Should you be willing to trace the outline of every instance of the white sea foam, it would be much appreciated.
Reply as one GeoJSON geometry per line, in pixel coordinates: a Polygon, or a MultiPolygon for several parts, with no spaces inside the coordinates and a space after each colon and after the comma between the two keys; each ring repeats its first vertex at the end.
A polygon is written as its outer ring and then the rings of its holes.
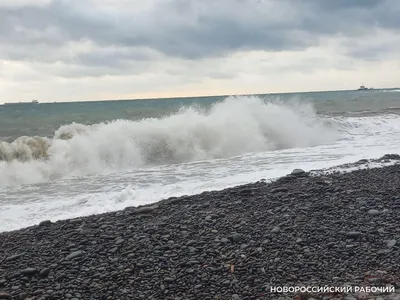
{"type": "Polygon", "coordinates": [[[366,162],[353,164],[353,163],[349,164],[341,165],[319,170],[314,170],[310,173],[313,175],[325,175],[333,173],[342,173],[340,174],[349,173],[355,171],[369,169],[379,168],[396,165],[400,164],[399,160],[394,160],[388,159],[390,160],[380,161],[371,161],[367,160],[366,162]]]}
{"type": "Polygon", "coordinates": [[[43,182],[63,177],[96,174],[106,171],[123,170],[147,166],[226,158],[246,153],[314,146],[335,142],[339,137],[339,132],[323,122],[309,105],[286,105],[282,103],[265,103],[258,97],[231,97],[220,103],[215,104],[208,112],[192,107],[183,109],[176,114],[160,119],[144,119],[140,121],[116,120],[112,122],[92,125],[73,124],[65,125],[57,130],[52,139],[36,137],[22,137],[11,143],[0,143],[0,174],[2,174],[1,186],[43,182]]]}

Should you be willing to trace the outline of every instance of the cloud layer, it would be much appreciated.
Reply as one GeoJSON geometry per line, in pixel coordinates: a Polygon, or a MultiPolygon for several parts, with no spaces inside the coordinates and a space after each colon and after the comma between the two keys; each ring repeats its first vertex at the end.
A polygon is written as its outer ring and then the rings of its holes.
{"type": "Polygon", "coordinates": [[[242,78],[243,72],[259,78],[254,81],[271,80],[272,73],[292,77],[297,73],[318,72],[322,70],[342,72],[345,68],[355,71],[365,68],[381,68],[389,62],[399,60],[400,1],[392,0],[207,0],[150,0],[144,1],[128,0],[2,0],[0,4],[0,78],[5,84],[0,89],[0,97],[22,97],[38,92],[50,98],[63,81],[80,88],[82,81],[97,80],[112,82],[116,79],[125,84],[106,93],[74,93],[80,97],[94,98],[106,94],[110,96],[151,95],[151,89],[162,92],[168,90],[167,82],[182,92],[208,89],[218,93],[218,82],[222,93],[236,86],[235,78],[242,78]],[[27,92],[13,90],[15,86],[27,84],[27,92]],[[125,86],[128,82],[135,82],[132,87],[125,86]],[[139,89],[136,82],[142,82],[139,89]]]}

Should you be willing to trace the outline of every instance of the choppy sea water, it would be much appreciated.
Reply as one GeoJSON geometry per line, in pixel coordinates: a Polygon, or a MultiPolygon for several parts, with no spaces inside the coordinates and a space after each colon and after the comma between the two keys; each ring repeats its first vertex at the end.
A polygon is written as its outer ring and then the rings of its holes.
{"type": "Polygon", "coordinates": [[[296,167],[306,170],[326,168],[366,158],[376,158],[388,153],[397,153],[400,145],[400,89],[388,90],[329,92],[252,96],[93,102],[53,103],[34,105],[25,104],[0,107],[0,231],[8,231],[35,224],[43,220],[56,220],[111,211],[158,201],[167,197],[192,194],[256,181],[262,178],[270,179],[284,175],[296,167]]]}

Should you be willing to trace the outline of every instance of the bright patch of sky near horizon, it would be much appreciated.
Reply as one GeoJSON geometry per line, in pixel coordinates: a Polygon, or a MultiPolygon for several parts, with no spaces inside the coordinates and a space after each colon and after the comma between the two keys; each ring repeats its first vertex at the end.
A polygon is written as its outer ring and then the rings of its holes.
{"type": "Polygon", "coordinates": [[[0,0],[0,102],[25,101],[38,98],[41,102],[133,98],[282,92],[320,90],[353,89],[363,84],[377,88],[400,86],[400,18],[400,2],[395,0],[278,0],[154,0],[148,1],[102,0],[0,0]]]}

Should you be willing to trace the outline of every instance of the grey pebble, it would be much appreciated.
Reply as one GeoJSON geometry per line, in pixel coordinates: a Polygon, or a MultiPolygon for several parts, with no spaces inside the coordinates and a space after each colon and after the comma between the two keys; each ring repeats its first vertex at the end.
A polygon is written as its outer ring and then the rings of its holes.
{"type": "Polygon", "coordinates": [[[243,238],[243,237],[242,235],[238,233],[234,233],[231,238],[233,239],[231,240],[235,243],[239,243],[243,238]]]}
{"type": "Polygon", "coordinates": [[[369,215],[374,216],[381,214],[380,211],[379,211],[375,209],[370,209],[368,212],[369,215]]]}
{"type": "Polygon", "coordinates": [[[70,260],[81,256],[84,254],[84,251],[78,250],[80,251],[76,251],[69,254],[66,258],[66,260],[70,260]]]}
{"type": "Polygon", "coordinates": [[[278,226],[274,227],[271,231],[273,233],[278,233],[280,231],[280,227],[278,226]]]}
{"type": "Polygon", "coordinates": [[[390,248],[394,247],[396,244],[396,240],[392,239],[394,240],[389,240],[387,243],[387,247],[390,248]]]}
{"type": "Polygon", "coordinates": [[[357,238],[361,236],[362,234],[361,232],[353,231],[349,231],[351,232],[347,232],[346,235],[347,237],[352,238],[357,238]]]}

